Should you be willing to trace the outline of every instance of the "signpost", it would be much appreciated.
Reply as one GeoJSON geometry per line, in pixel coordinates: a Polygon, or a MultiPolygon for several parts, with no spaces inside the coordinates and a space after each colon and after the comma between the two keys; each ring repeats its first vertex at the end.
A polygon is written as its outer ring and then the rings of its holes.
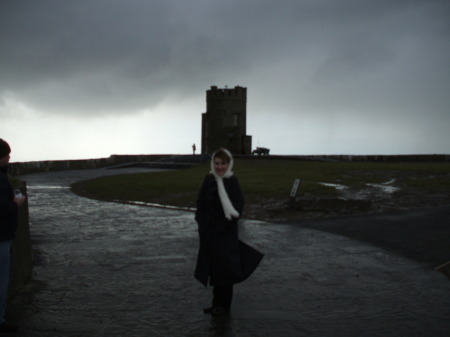
{"type": "Polygon", "coordinates": [[[298,187],[300,186],[301,180],[302,179],[297,178],[296,180],[295,178],[291,191],[289,201],[290,208],[292,209],[295,207],[295,203],[297,194],[298,187]]]}

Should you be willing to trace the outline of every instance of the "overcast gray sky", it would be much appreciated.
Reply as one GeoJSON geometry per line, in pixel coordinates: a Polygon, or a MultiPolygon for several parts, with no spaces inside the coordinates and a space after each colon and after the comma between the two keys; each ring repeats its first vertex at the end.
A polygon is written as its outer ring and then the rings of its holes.
{"type": "Polygon", "coordinates": [[[212,85],[231,88],[237,85],[248,88],[247,113],[247,134],[253,135],[253,146],[268,146],[273,154],[421,154],[450,153],[450,0],[94,0],[0,0],[0,137],[8,141],[13,148],[12,161],[91,158],[107,157],[112,154],[189,153],[194,142],[200,150],[201,114],[206,109],[205,92],[212,85]]]}

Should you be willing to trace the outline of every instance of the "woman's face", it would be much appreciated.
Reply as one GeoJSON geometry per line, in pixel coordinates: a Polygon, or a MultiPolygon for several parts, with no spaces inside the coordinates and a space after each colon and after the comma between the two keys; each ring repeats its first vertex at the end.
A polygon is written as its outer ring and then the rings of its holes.
{"type": "Polygon", "coordinates": [[[220,176],[222,176],[227,172],[229,165],[229,163],[218,157],[217,156],[214,160],[214,169],[216,173],[220,176]]]}

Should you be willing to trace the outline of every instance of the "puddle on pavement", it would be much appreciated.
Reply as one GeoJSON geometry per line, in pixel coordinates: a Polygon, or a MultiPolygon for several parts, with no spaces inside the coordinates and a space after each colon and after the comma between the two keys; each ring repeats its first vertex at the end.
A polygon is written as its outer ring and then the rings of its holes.
{"type": "MultiPolygon", "coordinates": [[[[191,207],[173,206],[169,205],[165,205],[156,203],[152,203],[140,201],[127,201],[125,203],[135,205],[142,206],[146,206],[159,208],[177,210],[191,211],[195,211],[196,209],[191,207]]],[[[118,200],[114,200],[114,202],[120,203],[124,203],[124,202],[125,201],[118,200]]]]}
{"type": "Polygon", "coordinates": [[[49,189],[66,190],[71,188],[69,186],[53,185],[31,185],[26,187],[28,188],[26,189],[31,190],[45,189],[49,189]]]}

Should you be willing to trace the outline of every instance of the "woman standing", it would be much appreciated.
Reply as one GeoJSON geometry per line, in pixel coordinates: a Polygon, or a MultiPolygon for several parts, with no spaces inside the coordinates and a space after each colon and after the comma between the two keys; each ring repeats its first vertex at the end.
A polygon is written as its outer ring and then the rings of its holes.
{"type": "Polygon", "coordinates": [[[199,239],[200,243],[195,273],[195,277],[205,286],[209,285],[213,286],[213,295],[212,306],[204,309],[205,313],[217,315],[227,314],[230,310],[233,293],[233,284],[245,280],[254,270],[262,258],[262,254],[238,240],[238,220],[242,213],[244,205],[244,197],[238,180],[233,174],[233,157],[228,150],[221,148],[212,154],[211,171],[205,178],[199,193],[195,218],[198,225],[199,239]]]}

